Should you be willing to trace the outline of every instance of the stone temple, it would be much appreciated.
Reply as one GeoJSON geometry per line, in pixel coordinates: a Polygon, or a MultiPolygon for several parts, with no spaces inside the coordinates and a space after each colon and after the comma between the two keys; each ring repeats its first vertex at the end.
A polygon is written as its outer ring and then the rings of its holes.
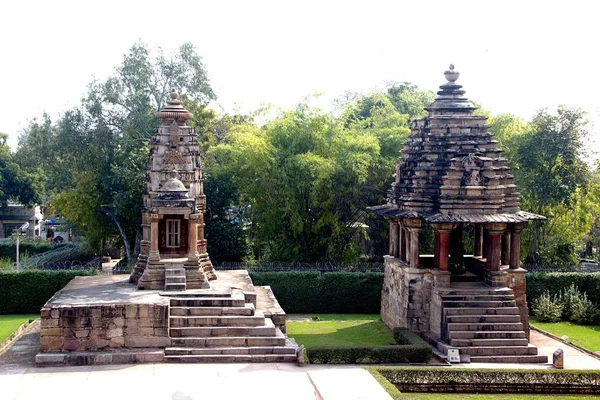
{"type": "Polygon", "coordinates": [[[285,336],[285,315],[269,286],[254,286],[247,271],[215,271],[207,252],[207,243],[204,237],[204,214],[207,202],[203,190],[202,168],[196,132],[185,123],[192,116],[173,90],[165,107],[155,114],[162,122],[151,138],[142,223],[143,241],[136,265],[130,277],[112,276],[77,277],[50,299],[41,310],[40,352],[36,358],[36,365],[43,366],[154,362],[302,362],[304,356],[296,343],[285,336]]]}
{"type": "Polygon", "coordinates": [[[525,269],[520,268],[520,234],[529,221],[546,219],[519,209],[519,197],[511,175],[496,141],[488,130],[487,117],[475,114],[476,106],[466,98],[462,86],[456,83],[459,75],[452,65],[445,75],[447,82],[441,86],[434,102],[426,108],[428,116],[411,121],[411,133],[402,151],[386,204],[369,208],[389,221],[389,255],[385,256],[385,269],[381,313],[382,319],[388,327],[405,326],[436,344],[439,351],[446,355],[449,348],[458,348],[463,361],[482,362],[511,362],[524,363],[547,362],[547,356],[538,355],[537,348],[529,344],[529,314],[526,299],[525,269]],[[421,254],[421,240],[425,229],[433,230],[434,244],[433,256],[421,254]],[[471,254],[465,254],[468,246],[471,254]]]}

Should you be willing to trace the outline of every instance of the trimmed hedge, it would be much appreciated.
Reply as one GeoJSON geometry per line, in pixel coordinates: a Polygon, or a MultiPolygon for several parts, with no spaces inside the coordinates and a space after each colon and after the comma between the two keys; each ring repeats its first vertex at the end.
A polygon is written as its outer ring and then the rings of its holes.
{"type": "Polygon", "coordinates": [[[89,275],[93,274],[93,271],[82,271],[84,270],[70,271],[36,270],[22,270],[20,271],[6,271],[0,272],[0,314],[34,314],[39,313],[42,307],[57,291],[61,289],[76,276],[89,275]]]}
{"type": "Polygon", "coordinates": [[[432,355],[432,348],[428,346],[404,345],[392,345],[390,346],[364,347],[343,347],[339,348],[327,347],[317,347],[307,348],[307,355],[310,363],[315,364],[322,364],[333,363],[337,364],[346,363],[350,364],[363,363],[416,363],[423,364],[428,362],[432,355]]]}
{"type": "Polygon", "coordinates": [[[362,363],[427,363],[430,359],[432,355],[432,348],[418,336],[405,328],[394,329],[394,334],[396,342],[401,344],[386,346],[360,347],[309,347],[306,349],[309,363],[317,364],[338,363],[347,363],[351,364],[362,363]]]}
{"type": "Polygon", "coordinates": [[[376,367],[372,369],[385,377],[401,391],[408,392],[467,392],[490,393],[563,393],[596,394],[600,393],[600,371],[556,370],[518,370],[496,369],[469,369],[446,367],[409,368],[393,367],[376,367]]]}
{"type": "Polygon", "coordinates": [[[553,295],[558,295],[563,291],[573,284],[582,292],[587,293],[588,299],[597,306],[600,306],[600,273],[583,273],[572,272],[568,273],[543,273],[527,274],[527,298],[531,309],[533,300],[540,297],[546,291],[553,295]]]}
{"type": "Polygon", "coordinates": [[[296,271],[288,272],[275,272],[253,271],[249,270],[254,285],[260,286],[265,285],[270,285],[277,299],[284,310],[288,313],[367,313],[376,314],[380,312],[381,292],[383,280],[383,273],[371,272],[364,273],[350,272],[332,272],[322,273],[317,271],[303,272],[296,271]]]}

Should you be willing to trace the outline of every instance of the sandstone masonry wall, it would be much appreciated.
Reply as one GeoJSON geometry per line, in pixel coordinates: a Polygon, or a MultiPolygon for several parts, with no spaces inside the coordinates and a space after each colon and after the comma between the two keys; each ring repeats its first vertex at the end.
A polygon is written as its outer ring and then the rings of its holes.
{"type": "Polygon", "coordinates": [[[106,349],[163,348],[171,344],[168,334],[168,306],[157,304],[109,304],[99,305],[44,307],[41,311],[41,339],[40,348],[42,352],[106,350],[106,349]]]}

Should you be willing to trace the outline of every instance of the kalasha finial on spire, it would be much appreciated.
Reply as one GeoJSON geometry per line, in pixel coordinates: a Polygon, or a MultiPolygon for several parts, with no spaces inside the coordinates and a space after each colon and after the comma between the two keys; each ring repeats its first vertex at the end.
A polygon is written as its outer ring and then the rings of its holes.
{"type": "Polygon", "coordinates": [[[188,111],[184,108],[183,103],[179,98],[179,95],[175,89],[171,89],[169,94],[170,98],[165,106],[158,112],[155,114],[158,118],[166,121],[173,120],[181,121],[185,121],[193,117],[193,114],[188,111]]]}
{"type": "Polygon", "coordinates": [[[446,71],[445,70],[444,75],[448,82],[453,83],[459,78],[460,74],[459,72],[454,70],[454,68],[455,68],[453,64],[450,64],[449,68],[450,69],[446,71]]]}

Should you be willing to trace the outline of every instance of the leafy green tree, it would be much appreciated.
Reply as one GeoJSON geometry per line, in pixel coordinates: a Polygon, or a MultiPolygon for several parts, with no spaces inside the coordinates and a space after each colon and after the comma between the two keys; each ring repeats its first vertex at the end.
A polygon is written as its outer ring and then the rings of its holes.
{"type": "MultiPolygon", "coordinates": [[[[521,196],[522,208],[536,213],[558,218],[566,212],[573,217],[575,212],[579,213],[586,212],[588,207],[581,208],[581,193],[585,193],[590,179],[590,172],[585,162],[585,139],[587,135],[587,120],[584,112],[580,110],[559,106],[555,114],[544,109],[538,112],[532,120],[530,129],[518,138],[519,145],[515,147],[517,164],[514,172],[521,196]]],[[[526,238],[529,242],[529,253],[528,257],[530,261],[540,261],[540,255],[559,249],[542,248],[552,242],[548,240],[554,234],[558,235],[571,231],[567,229],[554,230],[555,224],[551,222],[546,224],[534,223],[527,233],[526,238]]],[[[573,240],[564,239],[559,241],[564,250],[566,243],[570,243],[568,251],[559,251],[563,254],[574,251],[573,240]]],[[[577,218],[586,217],[578,213],[577,218]]],[[[554,260],[558,257],[551,256],[554,260]]]]}
{"type": "Polygon", "coordinates": [[[435,95],[432,91],[420,91],[417,86],[408,82],[403,82],[401,83],[393,83],[389,85],[386,91],[386,95],[400,114],[406,114],[411,119],[422,117],[428,113],[424,108],[434,102],[435,95]]]}
{"type": "Polygon", "coordinates": [[[9,200],[16,201],[28,205],[41,202],[41,197],[43,189],[42,176],[41,171],[27,171],[21,168],[17,161],[11,152],[7,143],[8,135],[0,132],[0,206],[6,206],[9,200]]]}
{"type": "MultiPolygon", "coordinates": [[[[40,122],[34,120],[21,136],[18,151],[27,156],[29,163],[49,171],[49,178],[46,189],[53,194],[52,203],[56,210],[76,224],[98,250],[105,239],[119,235],[129,260],[133,260],[139,251],[142,198],[148,150],[148,141],[158,122],[154,115],[163,105],[171,88],[177,88],[188,104],[196,104],[195,110],[202,110],[215,96],[210,86],[204,66],[192,45],[184,44],[169,58],[159,48],[154,56],[144,43],[136,43],[125,55],[113,75],[103,82],[92,81],[80,107],[66,111],[54,125],[46,115],[40,122]],[[88,215],[81,211],[83,204],[88,210],[88,215]],[[41,156],[33,159],[34,153],[41,156]]],[[[201,113],[200,119],[207,114],[201,113]]]]}

